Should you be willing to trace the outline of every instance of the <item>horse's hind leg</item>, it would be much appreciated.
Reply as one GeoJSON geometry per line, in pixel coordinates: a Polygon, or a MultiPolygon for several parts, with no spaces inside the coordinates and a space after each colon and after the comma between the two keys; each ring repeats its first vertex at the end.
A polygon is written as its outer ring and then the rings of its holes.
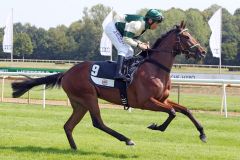
{"type": "Polygon", "coordinates": [[[72,149],[76,150],[77,148],[72,135],[72,132],[74,128],[80,121],[84,116],[86,114],[87,110],[87,109],[81,106],[80,105],[79,103],[75,101],[70,99],[70,102],[73,108],[73,112],[72,114],[66,123],[65,122],[64,128],[66,135],[68,139],[70,145],[72,149]]]}
{"type": "Polygon", "coordinates": [[[174,110],[181,113],[187,116],[193,123],[197,129],[200,133],[200,139],[204,142],[206,142],[206,136],[204,132],[204,130],[202,126],[195,118],[190,111],[191,110],[189,110],[185,107],[176,103],[171,101],[172,100],[168,100],[168,103],[174,107],[172,108],[176,109],[174,110]]]}
{"type": "Polygon", "coordinates": [[[121,134],[113,130],[105,125],[102,120],[100,112],[99,106],[96,100],[94,100],[94,97],[92,98],[89,97],[88,100],[85,105],[87,105],[89,106],[89,110],[92,120],[93,126],[107,133],[116,138],[120,141],[124,141],[126,144],[127,145],[134,145],[134,142],[128,138],[121,134]]]}

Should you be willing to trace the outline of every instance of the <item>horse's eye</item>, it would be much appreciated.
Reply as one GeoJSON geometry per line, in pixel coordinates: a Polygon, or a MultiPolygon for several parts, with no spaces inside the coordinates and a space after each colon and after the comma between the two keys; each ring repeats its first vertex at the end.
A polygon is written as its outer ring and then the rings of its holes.
{"type": "Polygon", "coordinates": [[[182,36],[186,39],[190,39],[189,36],[184,36],[186,35],[182,36]]]}

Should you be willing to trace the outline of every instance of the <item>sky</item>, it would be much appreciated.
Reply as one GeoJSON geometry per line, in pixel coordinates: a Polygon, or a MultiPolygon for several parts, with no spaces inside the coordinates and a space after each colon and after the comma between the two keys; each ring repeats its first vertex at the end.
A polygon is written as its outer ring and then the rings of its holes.
{"type": "Polygon", "coordinates": [[[240,8],[240,0],[150,0],[152,1],[146,0],[1,0],[0,11],[0,27],[3,27],[5,25],[7,16],[10,14],[12,7],[13,9],[13,19],[14,23],[19,22],[23,24],[28,23],[37,27],[41,27],[47,29],[51,27],[55,27],[63,24],[68,27],[71,23],[76,21],[80,19],[83,15],[83,9],[86,7],[90,9],[93,6],[97,4],[102,4],[112,8],[116,11],[121,14],[134,14],[139,10],[145,8],[155,8],[165,10],[167,10],[173,7],[178,8],[185,10],[191,8],[195,8],[201,11],[208,8],[213,4],[219,5],[227,9],[232,15],[236,9],[240,8]]]}

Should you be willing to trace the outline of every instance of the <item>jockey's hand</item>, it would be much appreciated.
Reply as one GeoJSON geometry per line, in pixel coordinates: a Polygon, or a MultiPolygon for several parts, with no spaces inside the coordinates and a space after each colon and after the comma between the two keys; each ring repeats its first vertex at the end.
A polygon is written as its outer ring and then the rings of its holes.
{"type": "Polygon", "coordinates": [[[149,45],[149,43],[138,43],[138,48],[142,49],[140,50],[145,50],[150,48],[149,45]]]}

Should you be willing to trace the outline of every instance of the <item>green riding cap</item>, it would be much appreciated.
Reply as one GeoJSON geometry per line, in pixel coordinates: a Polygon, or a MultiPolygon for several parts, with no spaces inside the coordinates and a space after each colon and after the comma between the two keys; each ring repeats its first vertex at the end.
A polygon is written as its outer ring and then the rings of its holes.
{"type": "Polygon", "coordinates": [[[151,20],[158,22],[159,22],[159,23],[163,21],[164,17],[162,13],[160,13],[162,12],[156,9],[151,9],[146,13],[145,18],[153,19],[151,20]]]}

